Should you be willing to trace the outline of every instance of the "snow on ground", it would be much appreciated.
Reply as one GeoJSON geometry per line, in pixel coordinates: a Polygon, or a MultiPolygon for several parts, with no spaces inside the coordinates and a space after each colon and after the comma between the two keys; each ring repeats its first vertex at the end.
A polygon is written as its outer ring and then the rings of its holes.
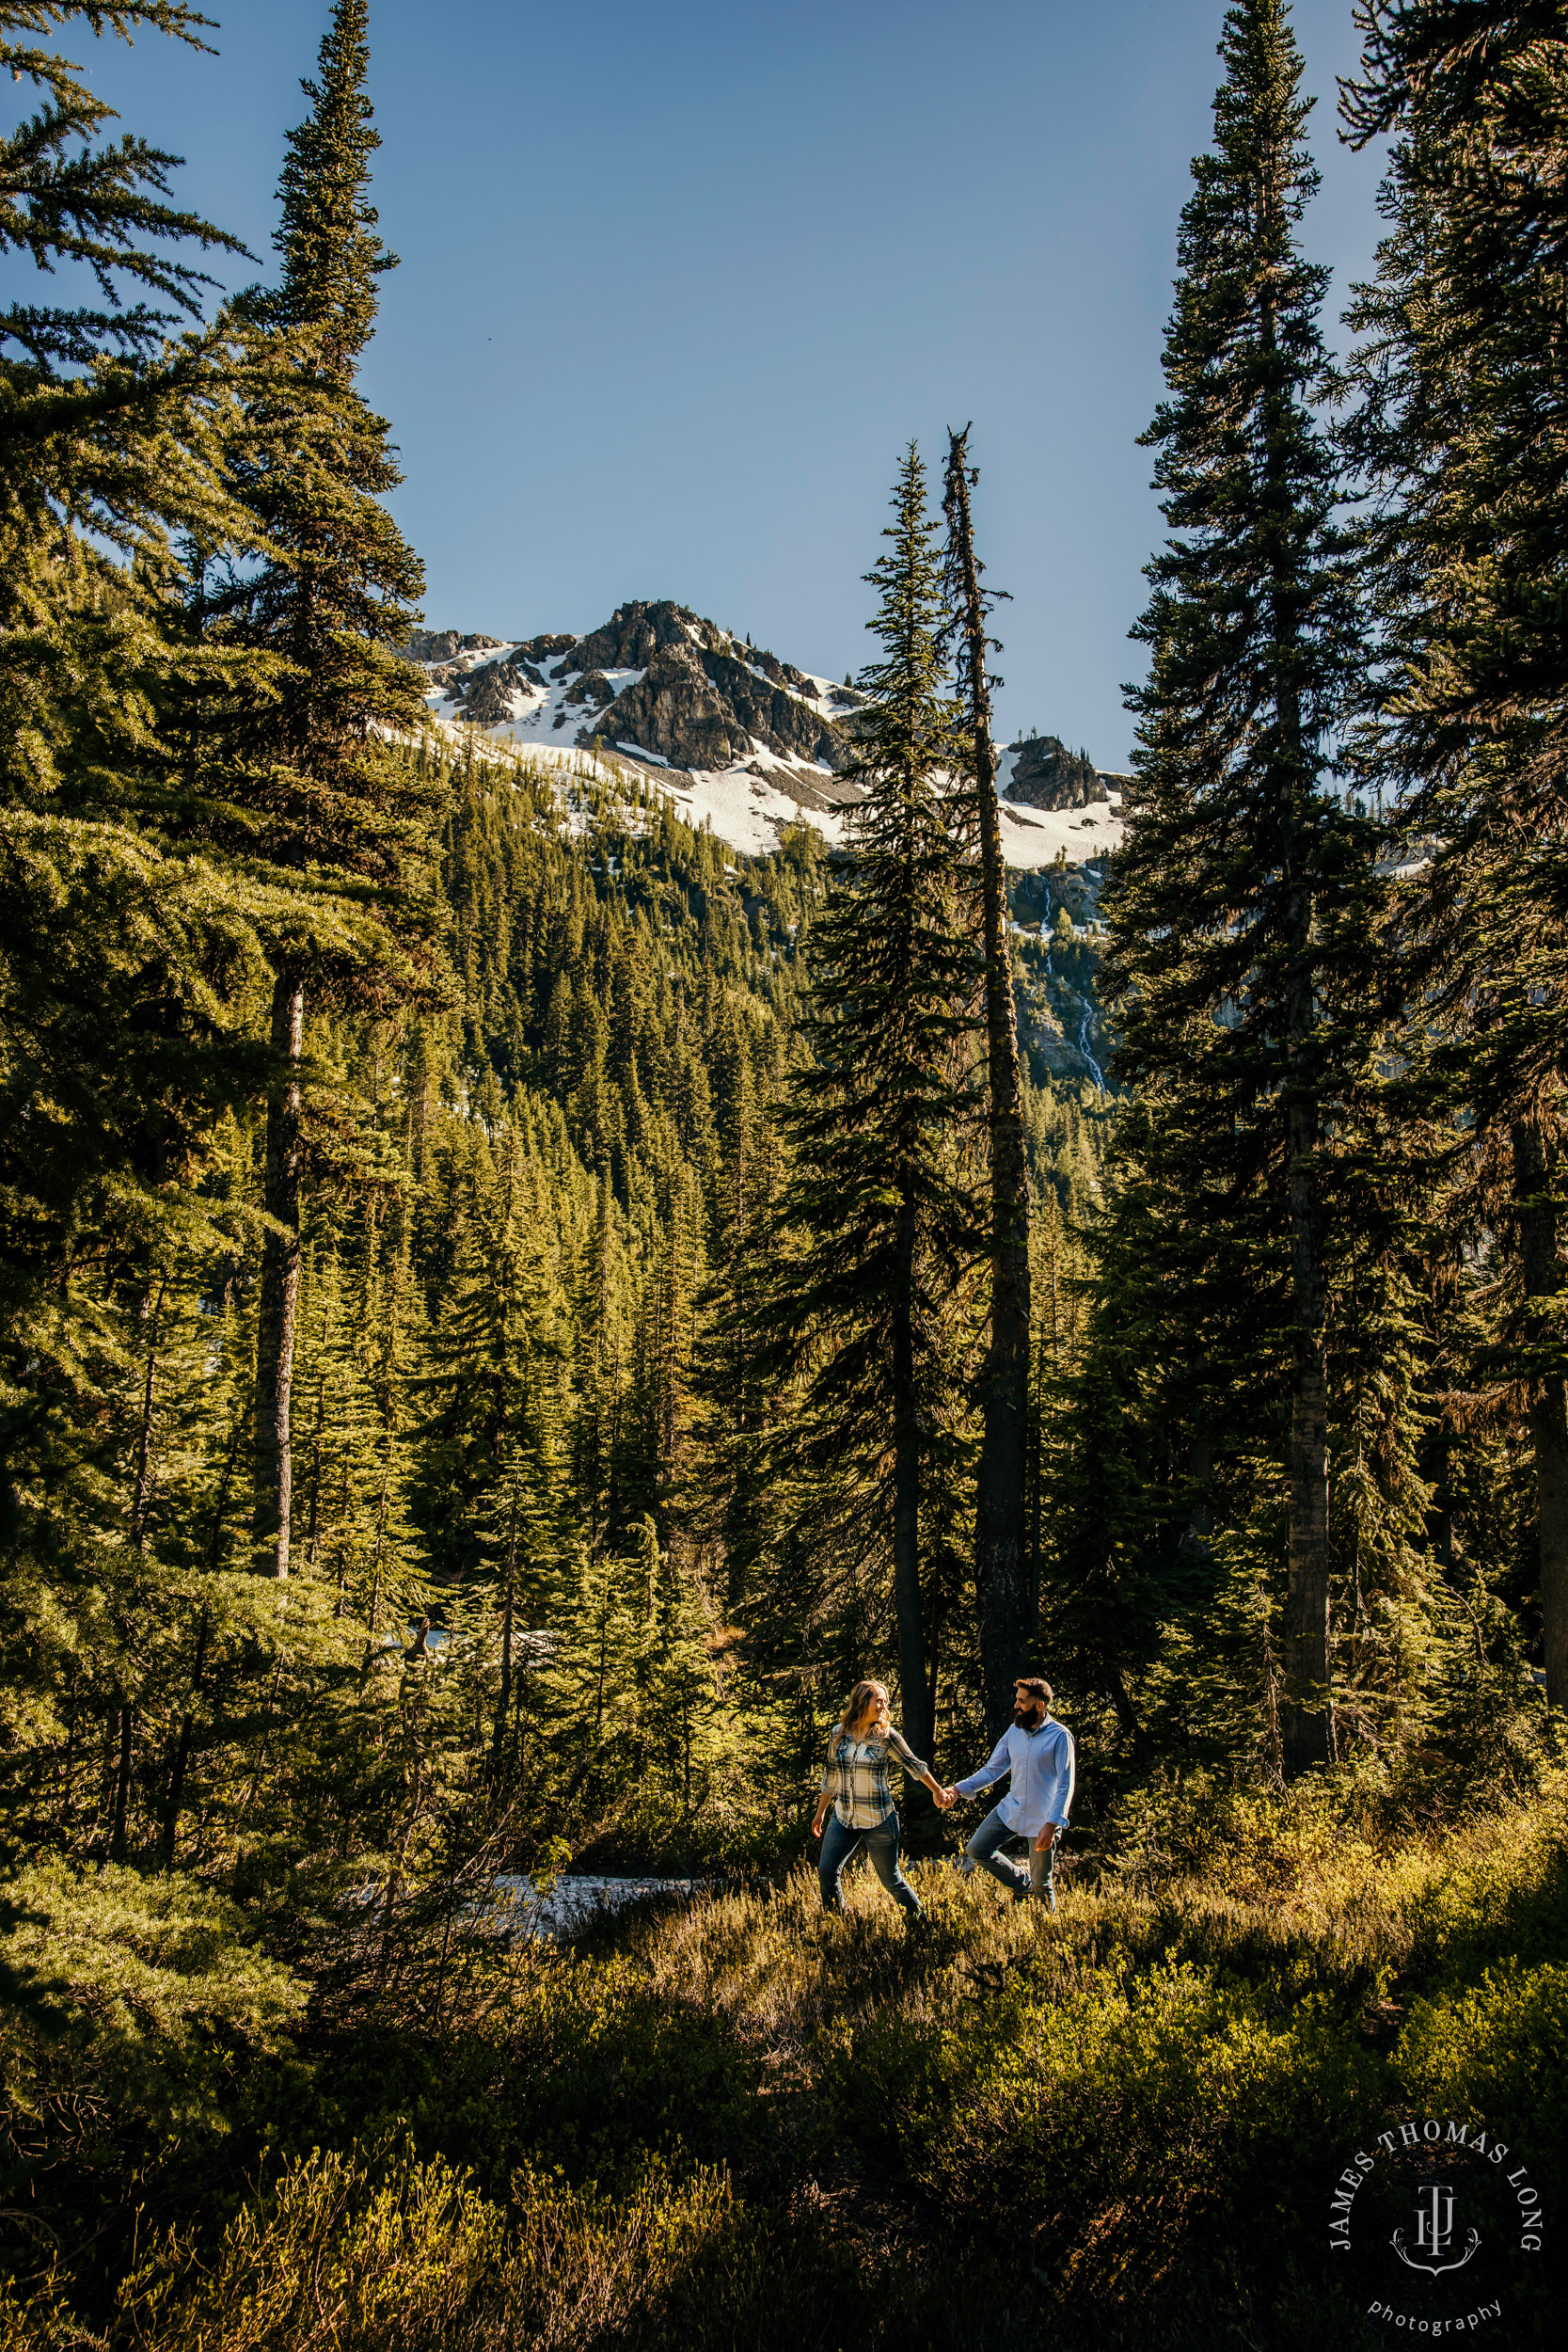
{"type": "Polygon", "coordinates": [[[744,768],[721,771],[671,771],[667,793],[678,816],[699,830],[705,822],[716,836],[736,850],[750,854],[769,854],[778,849],[784,832],[803,819],[834,844],[842,840],[842,820],[836,812],[803,808],[784,791],[744,768]]]}
{"type": "MultiPolygon", "coordinates": [[[[490,736],[531,747],[570,747],[578,731],[597,715],[594,705],[566,702],[565,697],[579,674],[574,672],[557,681],[549,676],[562,658],[547,658],[541,670],[547,682],[543,690],[525,682],[511,696],[512,715],[509,721],[493,723],[484,730],[490,736]]],[[[432,716],[443,722],[461,722],[462,703],[438,685],[425,698],[432,716]]],[[[516,648],[512,644],[476,657],[460,657],[461,665],[467,672],[508,657],[516,648]]],[[[603,673],[618,695],[646,674],[639,668],[603,673]]]]}
{"type": "Polygon", "coordinates": [[[1061,850],[1070,864],[1080,864],[1119,846],[1124,832],[1119,799],[1089,804],[1082,809],[1047,810],[1009,800],[1019,747],[1008,747],[998,755],[997,787],[1002,814],[1002,845],[1005,861],[1014,868],[1033,870],[1053,863],[1061,850]]]}
{"type": "Polygon", "coordinates": [[[594,1876],[556,1876],[540,1893],[531,1876],[505,1874],[493,1880],[487,1898],[474,1906],[470,1916],[484,1931],[564,1942],[600,1918],[638,1902],[673,1895],[689,1898],[699,1883],[689,1879],[620,1879],[594,1876]]]}
{"type": "Polygon", "coordinates": [[[509,766],[517,758],[527,768],[540,768],[551,772],[566,787],[574,780],[611,785],[624,780],[625,771],[600,756],[559,740],[554,743],[516,745],[499,732],[438,720],[434,723],[449,752],[459,757],[471,749],[476,757],[509,766]]]}
{"type": "Polygon", "coordinates": [[[1071,864],[1083,863],[1118,846],[1125,832],[1117,803],[1091,803],[1084,809],[1047,810],[1002,800],[1002,853],[1007,866],[1031,870],[1053,864],[1060,850],[1071,864]]]}
{"type": "MultiPolygon", "coordinates": [[[[754,744],[750,764],[710,772],[672,770],[665,760],[628,742],[615,747],[650,783],[663,786],[677,815],[697,829],[706,826],[730,848],[746,855],[775,852],[785,831],[802,819],[835,846],[844,839],[844,818],[838,809],[803,805],[788,788],[790,779],[818,773],[831,786],[830,771],[784,759],[754,744]]],[[[461,719],[462,704],[439,685],[431,688],[426,707],[439,729],[459,743],[477,737],[499,754],[514,749],[554,769],[609,784],[616,772],[605,752],[590,753],[576,747],[575,737],[596,715],[592,706],[564,701],[577,672],[541,689],[525,685],[513,694],[511,719],[480,728],[461,719]]],[[[1006,798],[1017,755],[1009,750],[1001,754],[998,777],[1004,859],[1014,869],[1034,870],[1054,863],[1060,851],[1070,864],[1082,864],[1118,845],[1123,831],[1118,803],[1093,803],[1085,809],[1043,810],[1006,798]]],[[[510,655],[519,640],[458,656],[458,665],[467,672],[510,655]]],[[[834,682],[812,675],[816,707],[825,719],[840,715],[830,703],[834,682]]],[[[619,694],[645,674],[631,668],[604,674],[619,694]]],[[[545,673],[560,666],[560,659],[547,659],[545,673]]]]}
{"type": "MultiPolygon", "coordinates": [[[[555,772],[568,788],[573,780],[624,786],[631,774],[667,799],[677,817],[698,831],[706,824],[717,838],[744,854],[772,854],[785,831],[803,818],[832,842],[842,839],[842,821],[835,811],[803,810],[791,796],[744,768],[708,773],[673,770],[633,745],[616,746],[627,764],[623,767],[607,746],[591,752],[561,739],[537,741],[502,726],[482,729],[441,717],[432,710],[435,724],[454,753],[473,745],[480,755],[499,761],[512,753],[555,772]]],[[[588,821],[568,811],[568,829],[580,832],[588,821]]]]}

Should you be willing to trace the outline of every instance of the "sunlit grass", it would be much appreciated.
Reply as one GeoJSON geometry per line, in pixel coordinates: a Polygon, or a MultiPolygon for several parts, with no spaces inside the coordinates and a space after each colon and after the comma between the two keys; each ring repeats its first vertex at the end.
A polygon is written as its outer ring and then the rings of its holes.
{"type": "MultiPolygon", "coordinates": [[[[1568,2115],[1568,1775],[1558,1772],[1528,1800],[1451,1828],[1380,1836],[1318,1793],[1224,1803],[1171,1840],[1171,1858],[1063,1887],[1054,1915],[941,1862],[911,1866],[927,1920],[916,1937],[867,1871],[849,1875],[844,1920],[824,1915],[809,1867],[775,1888],[706,1895],[608,1920],[571,1955],[524,1947],[477,1963],[411,2090],[392,2091],[341,2148],[294,2143],[221,2230],[147,2224],[117,2317],[97,2333],[72,2319],[64,2277],[0,2311],[0,2352],[53,2344],[176,2352],[503,2352],[503,2347],[682,2346],[682,2351],[963,2344],[1005,2328],[1022,2292],[1061,2345],[1140,2345],[1151,2312],[1164,2342],[1195,2352],[1250,2344],[1352,2352],[1359,2324],[1311,2272],[1310,2197],[1361,2134],[1392,2113],[1424,2110],[1521,2118],[1544,2187],[1560,2201],[1568,2115]]],[[[332,2112],[332,2050],[316,2060],[315,2091],[332,2112]]]]}

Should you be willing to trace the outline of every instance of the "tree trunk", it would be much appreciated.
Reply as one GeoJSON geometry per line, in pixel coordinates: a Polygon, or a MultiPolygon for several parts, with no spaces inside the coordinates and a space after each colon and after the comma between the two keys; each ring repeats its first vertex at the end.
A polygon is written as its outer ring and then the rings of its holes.
{"type": "Polygon", "coordinates": [[[948,526],[948,573],[964,649],[959,670],[967,693],[980,845],[985,938],[991,1222],[991,1335],[981,1380],[983,1428],[976,1499],[975,1560],[979,1638],[988,1735],[997,1739],[1011,1720],[1014,1681],[1024,1670],[1030,1631],[1027,1595],[1025,1497],[1031,1319],[1028,1168],[1022,1115],[1006,888],[990,709],[986,613],[972,538],[966,433],[950,437],[944,504],[948,526]]]}
{"type": "MultiPolygon", "coordinates": [[[[1285,1009],[1288,1214],[1295,1330],[1290,1450],[1290,1533],[1283,1632],[1282,1761],[1288,1777],[1334,1759],[1335,1748],[1329,1666],[1330,1581],[1325,1278],[1316,1159],[1319,1143],[1319,1076],[1314,1043],[1316,1024],[1315,912],[1301,834],[1305,761],[1301,695],[1301,628],[1297,580],[1287,564],[1279,563],[1273,580],[1274,694],[1279,750],[1272,783],[1278,799],[1291,957],[1285,1009]]],[[[1264,397],[1265,480],[1284,545],[1292,497],[1283,453],[1288,444],[1286,396],[1276,383],[1264,397]]],[[[1277,348],[1273,300],[1265,294],[1260,311],[1261,343],[1272,356],[1277,348]]],[[[1265,191],[1264,203],[1278,207],[1284,199],[1277,184],[1265,191]]]]}
{"type": "Polygon", "coordinates": [[[941,1640],[944,1614],[939,1610],[934,1612],[927,1632],[927,1684],[928,1714],[932,1725],[933,1737],[938,1697],[941,1640]]]}
{"type": "Polygon", "coordinates": [[[932,1725],[928,1696],[919,1561],[920,1442],[914,1373],[913,1317],[915,1209],[906,1191],[897,1227],[897,1289],[894,1313],[893,1408],[895,1445],[894,1592],[904,1735],[918,1756],[929,1757],[932,1725]]]}
{"type": "Polygon", "coordinates": [[[372,1555],[371,1589],[367,1623],[368,1639],[372,1643],[379,1630],[379,1613],[389,1488],[391,1437],[390,1431],[384,1433],[379,1480],[375,1538],[372,1555]]]}
{"type": "Polygon", "coordinates": [[[514,1483],[511,1519],[506,1565],[501,1650],[500,1687],[496,1715],[492,1749],[494,1769],[499,1772],[501,1761],[505,1729],[511,1701],[513,1676],[513,1649],[518,1504],[517,1486],[514,1483]]]}
{"type": "Polygon", "coordinates": [[[73,1801],[76,1735],[79,1717],[79,1669],[72,1673],[67,1721],[65,1750],[62,1760],[62,1791],[61,1819],[67,1826],[72,1821],[74,1809],[73,1801]]]}
{"type": "Polygon", "coordinates": [[[1212,1485],[1213,1474],[1213,1444],[1212,1431],[1200,1428],[1191,1438],[1188,1454],[1188,1479],[1194,1497],[1186,1527],[1178,1549],[1182,1553],[1207,1560],[1212,1552],[1212,1485]]]}
{"type": "Polygon", "coordinates": [[[388,1973],[392,1950],[396,1902],[403,1883],[408,1845],[418,1818],[421,1793],[422,1757],[416,1752],[409,1812],[401,1839],[395,1863],[388,1881],[384,1903],[378,1981],[384,1986],[388,1973]]]}
{"type": "MultiPolygon", "coordinates": [[[[1548,1708],[1568,1710],[1568,1403],[1562,1373],[1547,1367],[1531,1379],[1529,1419],[1535,1463],[1544,1670],[1548,1708]]],[[[1562,1288],[1557,1232],[1557,1210],[1543,1136],[1536,1125],[1517,1122],[1511,1131],[1524,1291],[1528,1301],[1556,1301],[1562,1288]]],[[[1535,1310],[1531,1343],[1556,1343],[1549,1307],[1535,1310]]]]}
{"type": "Polygon", "coordinates": [[[1135,1762],[1147,1761],[1150,1746],[1148,1731],[1139,1719],[1118,1667],[1114,1661],[1108,1669],[1107,1685],[1119,1726],[1130,1741],[1135,1762]]]}
{"type": "Polygon", "coordinates": [[[284,1062],[268,1091],[263,1206],[281,1230],[264,1233],[260,1292],[255,1424],[255,1495],[253,1519],[253,1562],[259,1572],[289,1576],[292,1479],[290,1412],[299,1274],[300,1156],[300,1061],[303,1041],[304,991],[299,979],[284,972],[275,981],[272,1014],[272,1046],[284,1062]]]}
{"type": "Polygon", "coordinates": [[[320,1523],[320,1508],[323,1470],[326,1375],[325,1362],[319,1375],[312,1444],[307,1534],[307,1568],[313,1569],[316,1564],[320,1523]]]}
{"type": "Polygon", "coordinates": [[[128,1699],[121,1706],[119,1718],[119,1747],[111,1821],[110,1860],[115,1863],[125,1863],[127,1851],[127,1831],[133,1756],[134,1708],[128,1699]]]}
{"type": "Polygon", "coordinates": [[[188,1708],[183,1715],[171,1759],[169,1781],[160,1836],[160,1867],[166,1873],[172,1870],[176,1852],[179,1822],[182,1807],[183,1792],[194,1740],[194,1716],[188,1708]]]}
{"type": "Polygon", "coordinates": [[[172,1869],[185,1781],[194,1741],[194,1699],[201,1685],[210,1627],[209,1613],[204,1609],[198,1627],[192,1677],[193,1705],[184,1711],[171,1763],[170,1775],[161,1831],[161,1866],[165,1871],[172,1869]]]}
{"type": "MultiPolygon", "coordinates": [[[[1288,1776],[1333,1759],[1335,1743],[1329,1683],[1329,1485],[1326,1406],[1325,1295],[1314,1166],[1318,1139],[1316,1102],[1305,1091],[1292,1098],[1289,1110],[1289,1184],[1291,1255],[1296,1330],[1290,1448],[1290,1529],[1287,1591],[1283,1628],[1284,1696],[1281,1710],[1283,1762],[1288,1776]]],[[[1298,1036],[1299,993],[1310,993],[1309,979],[1299,977],[1292,986],[1291,1034],[1298,1036]]]]}
{"type": "Polygon", "coordinates": [[[143,1552],[153,1482],[153,1427],[162,1308],[166,1290],[166,1277],[161,1278],[156,1300],[150,1308],[149,1342],[143,1402],[137,1450],[137,1467],[132,1514],[132,1534],[138,1554],[143,1552]]]}
{"type": "Polygon", "coordinates": [[[262,1733],[254,1767],[241,1810],[241,1819],[247,1819],[257,1795],[270,1747],[270,1740],[285,1660],[280,1651],[275,1661],[275,1670],[263,1721],[262,1733]]]}
{"type": "Polygon", "coordinates": [[[230,1441],[219,1481],[206,1561],[207,1571],[214,1574],[217,1569],[222,1544],[223,1527],[244,1422],[244,1392],[242,1389],[234,1401],[234,1411],[230,1441]]]}

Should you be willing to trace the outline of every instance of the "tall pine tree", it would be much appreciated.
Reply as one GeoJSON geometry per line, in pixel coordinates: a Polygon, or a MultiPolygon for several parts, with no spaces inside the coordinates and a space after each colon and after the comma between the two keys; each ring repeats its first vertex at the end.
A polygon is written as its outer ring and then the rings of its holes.
{"type": "Polygon", "coordinates": [[[1568,660],[1560,619],[1568,588],[1568,407],[1561,365],[1561,258],[1568,222],[1561,160],[1568,129],[1568,13],[1553,0],[1407,0],[1398,8],[1378,3],[1357,10],[1365,45],[1361,80],[1343,90],[1343,112],[1354,140],[1394,135],[1378,274],[1351,314],[1361,335],[1354,369],[1362,399],[1349,437],[1372,501],[1370,547],[1384,662],[1370,729],[1371,771],[1397,821],[1426,847],[1401,892],[1394,923],[1414,1015],[1409,1048],[1427,1076],[1427,1110],[1464,1122],[1455,1136],[1470,1154],[1469,1208],[1485,1246],[1501,1238],[1506,1254],[1485,1370],[1499,1391],[1523,1397],[1533,1454],[1543,1651],[1549,1705],[1568,1708],[1568,1322],[1563,1235],[1568,1154],[1568,866],[1561,848],[1568,773],[1568,660]]]}
{"type": "Polygon", "coordinates": [[[1023,1123],[1008,907],[997,794],[997,762],[991,729],[990,653],[988,603],[974,546],[969,491],[976,475],[969,464],[967,430],[950,435],[943,505],[947,527],[946,567],[967,771],[972,781],[983,918],[990,1195],[990,1328],[981,1384],[983,1427],[975,1508],[975,1579],[988,1729],[994,1739],[1006,1728],[1031,1628],[1025,1566],[1025,1472],[1029,1406],[1031,1322],[1028,1164],[1023,1123]]]}
{"type": "Polygon", "coordinates": [[[955,759],[955,715],[942,646],[942,586],[919,452],[911,445],[895,493],[890,549],[867,577],[879,594],[873,628],[884,650],[859,680],[870,702],[861,714],[852,775],[867,794],[851,817],[847,854],[809,938],[812,999],[802,1025],[811,1058],[794,1078],[788,1125],[796,1158],[780,1209],[781,1257],[756,1310],[802,1375],[801,1444],[817,1468],[852,1469],[891,1562],[898,1669],[905,1730],[918,1750],[928,1749],[933,1722],[922,1573],[922,1496],[939,1441],[943,1324],[977,1238],[960,1149],[974,1105],[974,959],[964,920],[958,847],[943,786],[955,759]]]}
{"type": "MultiPolygon", "coordinates": [[[[40,101],[0,142],[0,250],[30,259],[39,274],[78,271],[95,276],[104,305],[14,303],[0,313],[0,1323],[27,1318],[63,1268],[159,1225],[222,1104],[242,1099],[256,1072],[243,1031],[257,952],[246,901],[222,865],[170,842],[180,818],[167,786],[173,750],[163,724],[172,679],[200,671],[178,623],[187,579],[179,550],[193,535],[220,546],[248,537],[248,521],[222,481],[227,347],[198,324],[210,278],[178,257],[182,244],[243,253],[236,240],[165,201],[176,158],[134,135],[103,135],[115,114],[45,41],[69,23],[127,38],[146,26],[199,48],[202,19],[177,0],[90,7],[62,3],[0,8],[0,66],[40,101]],[[126,285],[161,304],[122,300],[126,285]]],[[[25,1350],[51,1346],[36,1323],[25,1350]]]]}
{"type": "Polygon", "coordinates": [[[245,744],[245,796],[265,871],[290,884],[290,910],[271,930],[273,1081],[268,1094],[263,1202],[268,1221],[263,1252],[254,1440],[256,1565],[281,1577],[289,1573],[292,1492],[291,1395],[298,1287],[302,1160],[301,1073],[308,1000],[388,1011],[439,991],[427,866],[440,794],[388,734],[417,729],[422,709],[419,676],[403,659],[422,572],[380,501],[398,481],[386,421],[368,409],[355,387],[358,362],[374,328],[377,277],[396,262],[380,242],[366,189],[377,143],[368,96],[367,0],[336,0],[306,123],[291,133],[280,183],[282,282],[275,294],[250,296],[243,307],[275,337],[276,369],[253,405],[241,473],[246,497],[275,553],[248,587],[248,636],[286,664],[277,696],[260,708],[245,744]]]}
{"type": "Polygon", "coordinates": [[[1301,60],[1282,0],[1245,0],[1226,17],[1213,152],[1197,158],[1180,235],[1180,274],[1164,357],[1169,392],[1148,433],[1172,537],[1148,568],[1154,591],[1138,631],[1152,648],[1150,677],[1135,698],[1140,724],[1129,831],[1112,898],[1111,991],[1124,1027],[1119,1069],[1149,1095],[1154,1120],[1186,1135],[1198,1156],[1193,1189],[1220,1170],[1228,1198],[1266,1197],[1292,1333],[1283,1749],[1291,1771],[1331,1756],[1324,1125],[1347,1063],[1366,1049],[1361,1031],[1336,1024],[1361,935],[1357,915],[1370,865],[1366,833],[1328,782],[1328,736],[1343,700],[1356,617],[1334,516],[1338,489],[1334,454],[1313,411],[1327,365],[1318,322],[1327,274],[1302,259],[1295,230],[1318,180],[1301,138],[1311,102],[1300,96],[1301,60]]]}

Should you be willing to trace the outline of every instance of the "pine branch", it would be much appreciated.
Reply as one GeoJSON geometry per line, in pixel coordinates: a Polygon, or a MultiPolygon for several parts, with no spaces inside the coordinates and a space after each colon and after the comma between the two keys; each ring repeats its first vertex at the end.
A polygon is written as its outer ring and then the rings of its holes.
{"type": "MultiPolygon", "coordinates": [[[[52,274],[61,262],[89,269],[111,310],[106,313],[81,308],[48,310],[18,304],[0,315],[0,342],[16,343],[38,366],[84,366],[107,341],[126,351],[147,351],[178,315],[199,317],[203,293],[217,283],[211,276],[154,250],[155,242],[189,243],[249,259],[244,244],[196,215],[159,200],[169,194],[169,174],[182,159],[127,134],[118,143],[93,144],[116,112],[74,78],[74,68],[47,52],[0,40],[0,65],[48,92],[45,105],[0,142],[0,251],[26,252],[40,271],[52,274]],[[117,282],[127,278],[171,302],[172,311],[121,308],[117,282]]],[[[79,16],[96,35],[108,31],[129,40],[133,28],[147,25],[204,50],[197,30],[210,22],[171,0],[150,0],[147,7],[12,7],[0,11],[0,28],[43,31],[79,16]]]]}

